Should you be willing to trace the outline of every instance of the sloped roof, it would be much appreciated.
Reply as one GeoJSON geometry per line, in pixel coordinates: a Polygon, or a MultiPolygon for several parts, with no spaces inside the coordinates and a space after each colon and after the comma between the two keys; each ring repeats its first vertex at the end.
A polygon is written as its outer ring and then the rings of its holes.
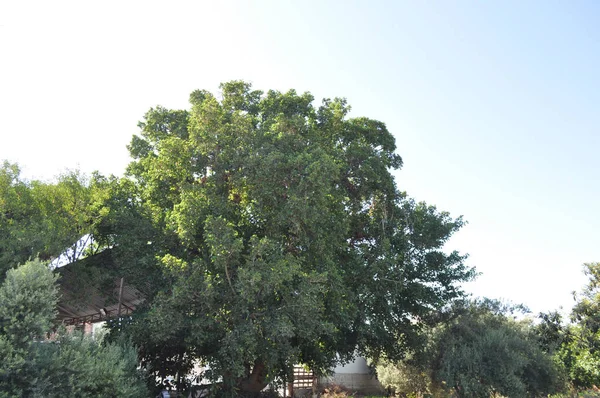
{"type": "Polygon", "coordinates": [[[117,269],[109,249],[102,252],[56,269],[56,272],[60,275],[59,282],[61,296],[58,306],[58,319],[65,325],[75,325],[99,322],[116,317],[130,314],[138,305],[144,301],[144,297],[135,287],[128,285],[126,280],[118,276],[117,269]],[[119,298],[121,292],[121,301],[119,306],[119,298]]]}

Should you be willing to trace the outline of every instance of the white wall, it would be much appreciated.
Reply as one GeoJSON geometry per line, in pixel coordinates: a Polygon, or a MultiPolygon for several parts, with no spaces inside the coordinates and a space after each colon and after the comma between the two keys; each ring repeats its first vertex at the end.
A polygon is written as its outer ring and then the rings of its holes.
{"type": "Polygon", "coordinates": [[[369,369],[367,363],[365,359],[361,357],[357,357],[354,362],[351,362],[343,366],[337,366],[334,370],[334,374],[345,374],[349,373],[358,374],[356,373],[363,374],[369,374],[369,369]]]}

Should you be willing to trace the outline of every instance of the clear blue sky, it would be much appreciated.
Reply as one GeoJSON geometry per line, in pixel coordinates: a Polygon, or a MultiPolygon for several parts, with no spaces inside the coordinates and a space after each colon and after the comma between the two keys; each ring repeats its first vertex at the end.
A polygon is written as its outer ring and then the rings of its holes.
{"type": "Polygon", "coordinates": [[[600,3],[589,1],[464,1],[442,2],[408,1],[248,1],[191,2],[106,1],[97,3],[76,1],[0,2],[0,158],[20,162],[27,176],[48,179],[68,167],[120,174],[128,161],[126,146],[144,112],[153,105],[186,108],[189,92],[200,87],[216,92],[219,82],[235,79],[251,80],[256,88],[311,91],[317,98],[343,96],[353,107],[353,113],[383,120],[395,136],[406,166],[396,175],[399,189],[457,215],[463,214],[470,223],[448,245],[471,255],[469,262],[483,274],[466,288],[476,294],[522,302],[536,311],[572,306],[571,291],[580,289],[585,281],[581,271],[582,262],[600,261],[600,166],[598,129],[600,114],[600,3]]]}

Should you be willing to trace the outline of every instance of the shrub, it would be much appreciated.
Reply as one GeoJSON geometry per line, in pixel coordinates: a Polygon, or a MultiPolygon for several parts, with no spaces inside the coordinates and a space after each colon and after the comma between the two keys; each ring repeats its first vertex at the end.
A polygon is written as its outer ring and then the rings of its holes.
{"type": "Polygon", "coordinates": [[[6,278],[0,288],[0,359],[0,398],[29,397],[43,397],[48,398],[68,396],[87,397],[111,396],[128,397],[147,397],[148,393],[138,368],[137,353],[130,344],[106,344],[78,333],[67,333],[63,328],[52,341],[45,338],[51,330],[52,321],[55,317],[58,294],[56,278],[47,266],[38,261],[33,261],[7,272],[6,278]]]}

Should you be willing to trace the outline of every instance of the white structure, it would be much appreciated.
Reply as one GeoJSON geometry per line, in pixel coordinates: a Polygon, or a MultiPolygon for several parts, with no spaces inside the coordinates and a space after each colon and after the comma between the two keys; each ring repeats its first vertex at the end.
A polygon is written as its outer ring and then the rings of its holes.
{"type": "Polygon", "coordinates": [[[349,363],[343,366],[339,366],[334,369],[333,375],[321,378],[318,382],[323,386],[336,384],[346,388],[354,392],[358,392],[367,395],[371,394],[375,395],[379,395],[384,392],[384,388],[369,367],[365,359],[361,357],[357,357],[354,362],[349,363]]]}

